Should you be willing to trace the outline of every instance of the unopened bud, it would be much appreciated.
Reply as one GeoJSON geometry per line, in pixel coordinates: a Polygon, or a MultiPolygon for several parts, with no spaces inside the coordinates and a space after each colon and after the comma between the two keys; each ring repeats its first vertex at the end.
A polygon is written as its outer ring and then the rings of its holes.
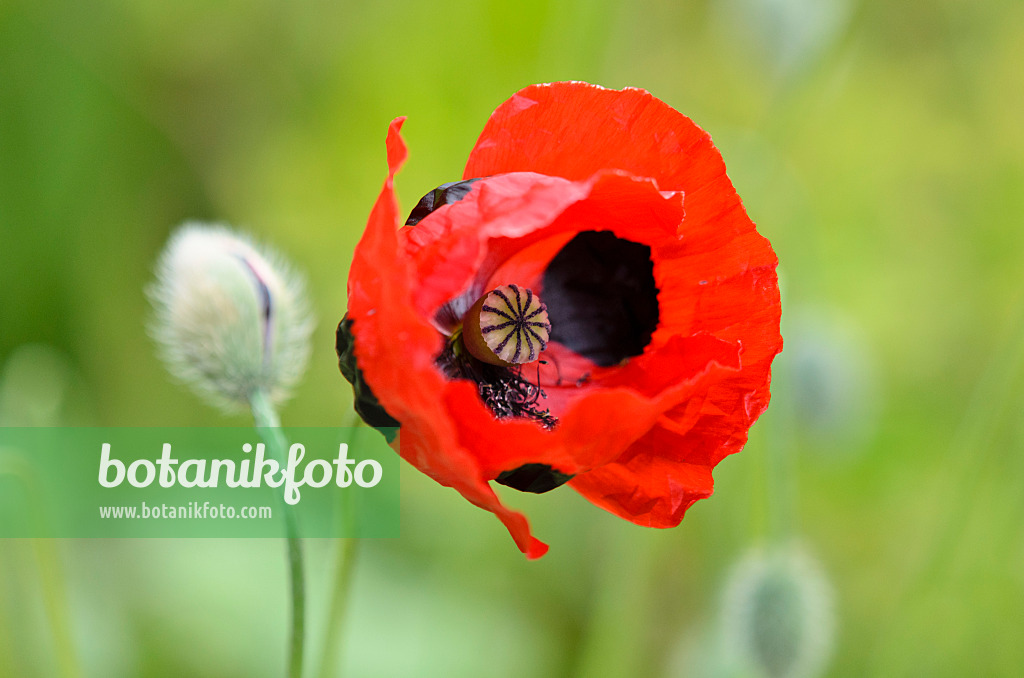
{"type": "Polygon", "coordinates": [[[833,592],[817,562],[803,550],[794,546],[779,546],[769,550],[752,552],[736,565],[727,583],[722,614],[724,650],[740,660],[757,675],[773,678],[811,678],[822,674],[831,652],[834,633],[833,592]]]}
{"type": "Polygon", "coordinates": [[[230,411],[246,407],[255,392],[263,392],[275,405],[283,401],[303,373],[310,351],[310,337],[314,324],[309,311],[303,283],[278,254],[223,226],[187,223],[172,235],[156,266],[156,283],[148,291],[156,312],[151,331],[169,371],[210,402],[230,411]]]}

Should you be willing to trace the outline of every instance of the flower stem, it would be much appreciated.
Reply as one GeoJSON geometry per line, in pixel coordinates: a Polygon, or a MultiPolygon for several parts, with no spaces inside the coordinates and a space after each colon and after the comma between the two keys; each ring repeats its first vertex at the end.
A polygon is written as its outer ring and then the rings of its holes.
{"type": "MultiPolygon", "coordinates": [[[[305,585],[302,547],[298,532],[295,516],[287,505],[283,507],[290,581],[292,609],[288,677],[293,678],[302,678],[305,632],[305,585]]],[[[278,414],[263,391],[255,391],[249,400],[256,427],[268,448],[272,457],[283,465],[286,459],[287,441],[281,429],[278,414]]]]}
{"type": "MultiPolygon", "coordinates": [[[[355,538],[336,538],[334,544],[333,575],[330,580],[332,588],[326,624],[319,674],[320,678],[335,678],[339,675],[337,670],[340,654],[338,647],[333,641],[340,637],[348,604],[354,563],[358,549],[359,540],[355,538]]],[[[347,522],[351,520],[351,509],[350,494],[344,492],[337,506],[338,513],[335,517],[335,525],[350,527],[347,522]]],[[[353,410],[345,424],[350,431],[363,422],[353,410]]]]}
{"type": "Polygon", "coordinates": [[[71,626],[67,612],[68,607],[64,582],[62,575],[56,546],[52,539],[31,539],[36,554],[45,605],[47,610],[55,645],[55,652],[60,675],[69,678],[76,678],[82,674],[78,667],[72,641],[71,626]]]}
{"type": "MultiPolygon", "coordinates": [[[[1007,468],[1007,459],[995,457],[1002,449],[995,444],[995,439],[1009,412],[1015,412],[1014,385],[1024,370],[1024,290],[1018,294],[1016,312],[1004,339],[995,349],[977,383],[941,462],[943,470],[933,491],[931,505],[936,507],[933,519],[920,536],[923,545],[917,553],[906,558],[905,581],[889,594],[894,610],[913,610],[930,586],[942,586],[942,576],[951,577],[954,559],[963,553],[958,543],[975,515],[970,498],[977,496],[987,468],[1007,468]],[[967,502],[950,500],[951,496],[967,498],[967,502]]],[[[893,616],[888,624],[881,625],[872,655],[875,660],[871,668],[877,671],[878,666],[903,649],[893,645],[906,636],[893,632],[893,626],[903,623],[904,617],[893,616]]]]}
{"type": "Polygon", "coordinates": [[[788,362],[784,362],[775,369],[774,383],[781,385],[783,390],[773,400],[774,411],[765,417],[764,440],[764,451],[768,458],[768,492],[766,509],[769,515],[769,537],[776,542],[786,542],[797,532],[798,502],[799,493],[797,460],[795,455],[796,445],[793,434],[797,427],[797,414],[794,407],[791,373],[788,362]]]}
{"type": "Polygon", "coordinates": [[[325,631],[325,636],[320,671],[320,678],[334,678],[338,675],[337,668],[339,657],[338,645],[332,642],[341,635],[348,602],[354,561],[358,548],[358,538],[336,538],[335,543],[333,585],[329,611],[325,631]]]}
{"type": "Polygon", "coordinates": [[[930,533],[925,534],[925,548],[913,570],[913,578],[905,593],[907,597],[918,594],[939,575],[941,568],[949,565],[951,557],[958,553],[957,544],[973,516],[971,505],[948,500],[949,497],[971,497],[976,495],[983,480],[983,469],[1005,466],[1005,460],[992,459],[1000,450],[995,441],[999,428],[1014,405],[1013,390],[1014,384],[1024,369],[1024,292],[1018,298],[1018,308],[1006,336],[994,352],[978,381],[942,460],[943,474],[934,495],[935,516],[930,533]]]}
{"type": "MultiPolygon", "coordinates": [[[[76,678],[82,674],[77,662],[68,612],[66,589],[58,549],[53,540],[48,538],[33,538],[28,540],[36,559],[36,570],[38,574],[47,618],[53,638],[56,661],[60,675],[64,678],[76,678]]],[[[35,522],[34,528],[38,534],[45,534],[49,531],[45,521],[45,510],[40,502],[41,488],[32,468],[16,455],[9,456],[0,448],[0,475],[11,475],[23,483],[29,501],[30,514],[35,522]]]]}
{"type": "Polygon", "coordinates": [[[577,646],[579,648],[571,674],[575,678],[609,678],[632,675],[650,675],[651,667],[644,665],[650,660],[643,650],[648,642],[645,633],[649,631],[650,611],[653,607],[653,573],[657,563],[656,536],[619,528],[605,543],[600,578],[592,594],[592,609],[588,617],[588,623],[577,646]]]}

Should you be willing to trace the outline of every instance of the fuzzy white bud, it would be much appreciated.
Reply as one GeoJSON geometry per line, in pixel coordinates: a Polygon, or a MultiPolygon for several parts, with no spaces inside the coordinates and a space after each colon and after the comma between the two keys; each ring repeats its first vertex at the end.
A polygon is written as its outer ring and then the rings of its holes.
{"type": "Polygon", "coordinates": [[[156,313],[150,329],[169,371],[211,403],[230,411],[247,407],[255,392],[262,392],[274,405],[282,402],[303,373],[310,353],[310,338],[314,326],[303,282],[277,253],[254,243],[250,238],[219,225],[186,223],[173,234],[156,264],[156,282],[148,291],[156,313]]]}
{"type": "Polygon", "coordinates": [[[767,550],[755,549],[735,566],[727,582],[722,613],[722,630],[723,650],[737,659],[756,675],[768,678],[811,678],[822,674],[831,653],[835,626],[832,589],[817,562],[803,549],[794,545],[783,545],[767,550]]]}

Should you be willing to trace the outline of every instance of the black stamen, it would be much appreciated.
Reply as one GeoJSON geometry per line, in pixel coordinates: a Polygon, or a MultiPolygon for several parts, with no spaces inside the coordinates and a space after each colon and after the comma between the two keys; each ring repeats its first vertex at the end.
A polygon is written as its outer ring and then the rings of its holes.
{"type": "Polygon", "coordinates": [[[463,349],[456,351],[456,346],[462,339],[446,342],[445,348],[435,361],[448,378],[469,380],[476,383],[478,392],[482,400],[497,418],[525,418],[535,421],[547,429],[553,429],[559,420],[546,409],[541,409],[537,404],[540,398],[546,397],[539,385],[539,366],[537,385],[522,378],[520,369],[487,364],[474,358],[463,349]]]}

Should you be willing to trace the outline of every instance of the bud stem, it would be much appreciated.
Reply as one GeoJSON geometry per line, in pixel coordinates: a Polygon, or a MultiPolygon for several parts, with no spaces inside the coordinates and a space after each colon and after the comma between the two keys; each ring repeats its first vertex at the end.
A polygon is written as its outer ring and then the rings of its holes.
{"type": "MultiPolygon", "coordinates": [[[[341,648],[341,638],[346,610],[349,602],[354,563],[358,550],[359,538],[335,538],[335,551],[331,581],[332,586],[319,671],[320,678],[336,678],[340,675],[336,667],[340,662],[341,648]]],[[[351,517],[351,493],[343,493],[340,502],[336,506],[336,524],[347,524],[351,517]]],[[[354,429],[361,425],[366,425],[358,413],[353,410],[348,416],[345,426],[351,436],[354,429]]]]}
{"type": "MultiPolygon", "coordinates": [[[[35,568],[39,576],[40,587],[54,644],[57,665],[61,678],[79,678],[82,674],[77,662],[68,610],[65,582],[57,549],[50,539],[35,538],[24,541],[29,543],[36,557],[35,568]]],[[[45,513],[38,502],[42,492],[32,467],[14,455],[9,457],[4,449],[0,449],[0,476],[10,475],[23,483],[30,506],[29,514],[41,522],[45,513]]],[[[4,624],[6,615],[0,614],[0,631],[6,631],[4,624]]],[[[46,529],[39,529],[40,533],[44,533],[46,529]]]]}
{"type": "MultiPolygon", "coordinates": [[[[305,626],[305,587],[302,549],[294,516],[289,506],[282,504],[285,526],[291,591],[292,612],[288,676],[292,678],[301,678],[303,665],[305,626]]],[[[267,395],[260,389],[250,395],[250,404],[256,428],[263,439],[272,457],[281,464],[285,464],[288,443],[281,430],[279,417],[267,395]]]]}

